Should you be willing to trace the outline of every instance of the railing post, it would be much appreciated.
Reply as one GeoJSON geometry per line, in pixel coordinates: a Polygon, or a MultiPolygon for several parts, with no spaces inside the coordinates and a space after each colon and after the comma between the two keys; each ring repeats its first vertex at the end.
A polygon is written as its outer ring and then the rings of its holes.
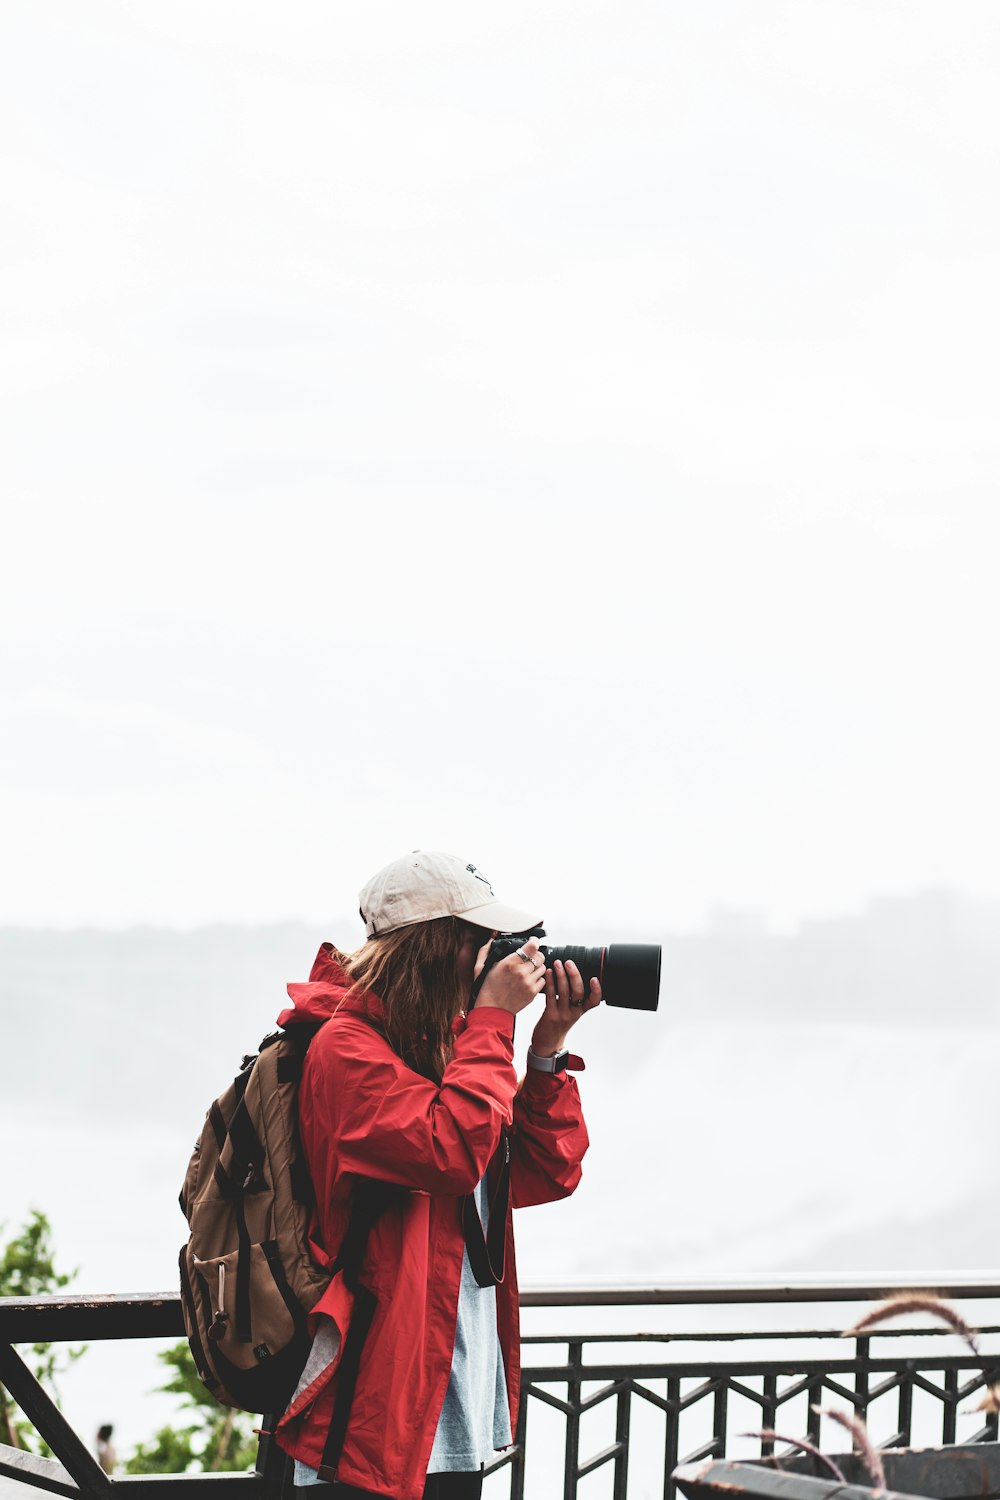
{"type": "Polygon", "coordinates": [[[294,1500],[294,1463],[276,1443],[273,1432],[277,1417],[265,1415],[262,1419],[255,1467],[255,1471],[262,1479],[268,1500],[294,1500]]]}
{"type": "Polygon", "coordinates": [[[901,1373],[899,1388],[898,1418],[897,1429],[900,1436],[900,1446],[909,1446],[911,1441],[913,1383],[911,1367],[907,1367],[906,1373],[901,1373]]]}
{"type": "Polygon", "coordinates": [[[819,1409],[822,1404],[822,1379],[818,1378],[810,1383],[807,1394],[807,1437],[816,1447],[820,1445],[821,1414],[819,1409]]]}
{"type": "Polygon", "coordinates": [[[944,1371],[944,1388],[947,1398],[943,1404],[942,1439],[945,1445],[951,1444],[955,1442],[957,1424],[957,1409],[959,1397],[959,1372],[955,1370],[944,1371]]]}
{"type": "Polygon", "coordinates": [[[569,1377],[567,1381],[567,1404],[569,1408],[566,1430],[564,1483],[564,1500],[576,1500],[578,1479],[579,1459],[580,1406],[582,1387],[580,1372],[582,1361],[583,1343],[581,1339],[568,1342],[568,1353],[569,1377]]]}
{"type": "Polygon", "coordinates": [[[617,1402],[616,1442],[619,1450],[615,1458],[614,1493],[614,1500],[626,1500],[628,1474],[631,1400],[631,1387],[627,1384],[618,1393],[617,1402]]]}
{"type": "Polygon", "coordinates": [[[715,1392],[713,1422],[714,1432],[715,1456],[725,1457],[727,1442],[728,1383],[723,1376],[715,1392]]]}
{"type": "MultiPolygon", "coordinates": [[[[763,1385],[762,1426],[763,1430],[774,1430],[776,1422],[777,1404],[777,1376],[772,1374],[764,1376],[763,1385]]],[[[775,1450],[775,1445],[773,1441],[761,1439],[761,1458],[772,1456],[775,1450]]]]}
{"type": "Polygon", "coordinates": [[[528,1387],[523,1387],[521,1393],[520,1407],[515,1438],[516,1445],[515,1454],[511,1462],[511,1487],[510,1492],[511,1500],[523,1500],[524,1494],[526,1446],[526,1432],[528,1413],[528,1387]]]}
{"type": "Polygon", "coordinates": [[[855,1411],[867,1425],[870,1386],[868,1368],[871,1341],[869,1336],[857,1336],[855,1346],[855,1356],[859,1366],[855,1379],[855,1390],[856,1394],[855,1411]]]}
{"type": "Polygon", "coordinates": [[[664,1500],[674,1500],[675,1488],[672,1475],[678,1464],[679,1458],[679,1435],[681,1380],[676,1375],[667,1378],[667,1401],[668,1405],[666,1415],[665,1442],[664,1500]]]}

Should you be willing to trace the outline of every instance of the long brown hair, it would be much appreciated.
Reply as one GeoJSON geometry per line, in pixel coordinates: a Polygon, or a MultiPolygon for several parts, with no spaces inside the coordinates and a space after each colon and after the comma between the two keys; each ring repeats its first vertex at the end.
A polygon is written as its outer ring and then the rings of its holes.
{"type": "Polygon", "coordinates": [[[453,1051],[452,1021],[467,1005],[469,997],[459,972],[458,955],[471,926],[457,917],[449,916],[411,925],[382,936],[371,937],[356,953],[342,956],[343,967],[353,981],[351,995],[371,991],[381,1000],[385,1033],[392,1048],[413,1069],[439,1082],[453,1051]]]}

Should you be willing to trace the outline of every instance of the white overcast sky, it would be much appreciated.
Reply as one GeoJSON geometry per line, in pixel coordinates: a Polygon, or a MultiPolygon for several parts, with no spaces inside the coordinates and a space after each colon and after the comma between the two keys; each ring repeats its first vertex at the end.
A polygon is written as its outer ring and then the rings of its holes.
{"type": "Polygon", "coordinates": [[[1000,712],[997,705],[1000,278],[1000,11],[992,1],[863,0],[454,3],[7,0],[0,23],[0,345],[2,864],[0,923],[192,923],[296,917],[335,924],[372,868],[417,845],[467,854],[504,895],[600,937],[696,928],[716,906],[758,908],[776,925],[934,883],[1000,897],[1000,712]]]}

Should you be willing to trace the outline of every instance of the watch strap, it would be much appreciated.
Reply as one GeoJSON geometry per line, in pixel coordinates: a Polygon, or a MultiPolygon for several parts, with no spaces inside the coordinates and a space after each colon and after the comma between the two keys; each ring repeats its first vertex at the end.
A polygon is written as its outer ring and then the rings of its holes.
{"type": "Polygon", "coordinates": [[[529,1046],[526,1059],[528,1067],[536,1071],[554,1074],[565,1071],[570,1055],[568,1050],[564,1049],[549,1057],[541,1057],[535,1054],[529,1046]]]}

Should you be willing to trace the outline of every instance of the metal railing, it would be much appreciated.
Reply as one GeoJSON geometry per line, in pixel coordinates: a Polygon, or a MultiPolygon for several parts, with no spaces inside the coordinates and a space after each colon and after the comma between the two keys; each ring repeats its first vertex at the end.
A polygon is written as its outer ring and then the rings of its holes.
{"type": "MultiPolygon", "coordinates": [[[[777,1326],[792,1305],[866,1304],[914,1281],[873,1285],[860,1282],[782,1283],[771,1280],[743,1285],[703,1285],[523,1291],[521,1299],[527,1325],[543,1310],[557,1310],[566,1324],[582,1315],[617,1322],[641,1311],[646,1328],[524,1333],[522,1400],[515,1444],[487,1472],[485,1495],[520,1500],[576,1499],[581,1480],[602,1469],[602,1479],[588,1483],[583,1494],[623,1500],[656,1495],[673,1500],[672,1472],[681,1463],[731,1455],[768,1456],[775,1443],[745,1434],[772,1428],[816,1443],[831,1432],[819,1409],[830,1396],[869,1421],[874,1441],[883,1447],[997,1440],[997,1416],[976,1417],[962,1408],[1000,1369],[1000,1327],[980,1326],[986,1369],[947,1331],[893,1326],[840,1343],[840,1322],[831,1315],[802,1327],[777,1326]],[[756,1326],[712,1328],[717,1308],[728,1305],[757,1308],[756,1326]],[[657,1331],[648,1325],[666,1316],[671,1325],[657,1331]]],[[[255,1473],[109,1477],[19,1357],[14,1345],[183,1336],[179,1299],[166,1296],[0,1299],[0,1380],[56,1456],[46,1460],[0,1444],[0,1475],[63,1496],[112,1500],[113,1493],[151,1483],[159,1500],[205,1500],[208,1493],[291,1500],[291,1465],[267,1437],[262,1438],[255,1473]]],[[[1000,1284],[977,1277],[931,1279],[939,1293],[953,1302],[997,1302],[1000,1284]]]]}

